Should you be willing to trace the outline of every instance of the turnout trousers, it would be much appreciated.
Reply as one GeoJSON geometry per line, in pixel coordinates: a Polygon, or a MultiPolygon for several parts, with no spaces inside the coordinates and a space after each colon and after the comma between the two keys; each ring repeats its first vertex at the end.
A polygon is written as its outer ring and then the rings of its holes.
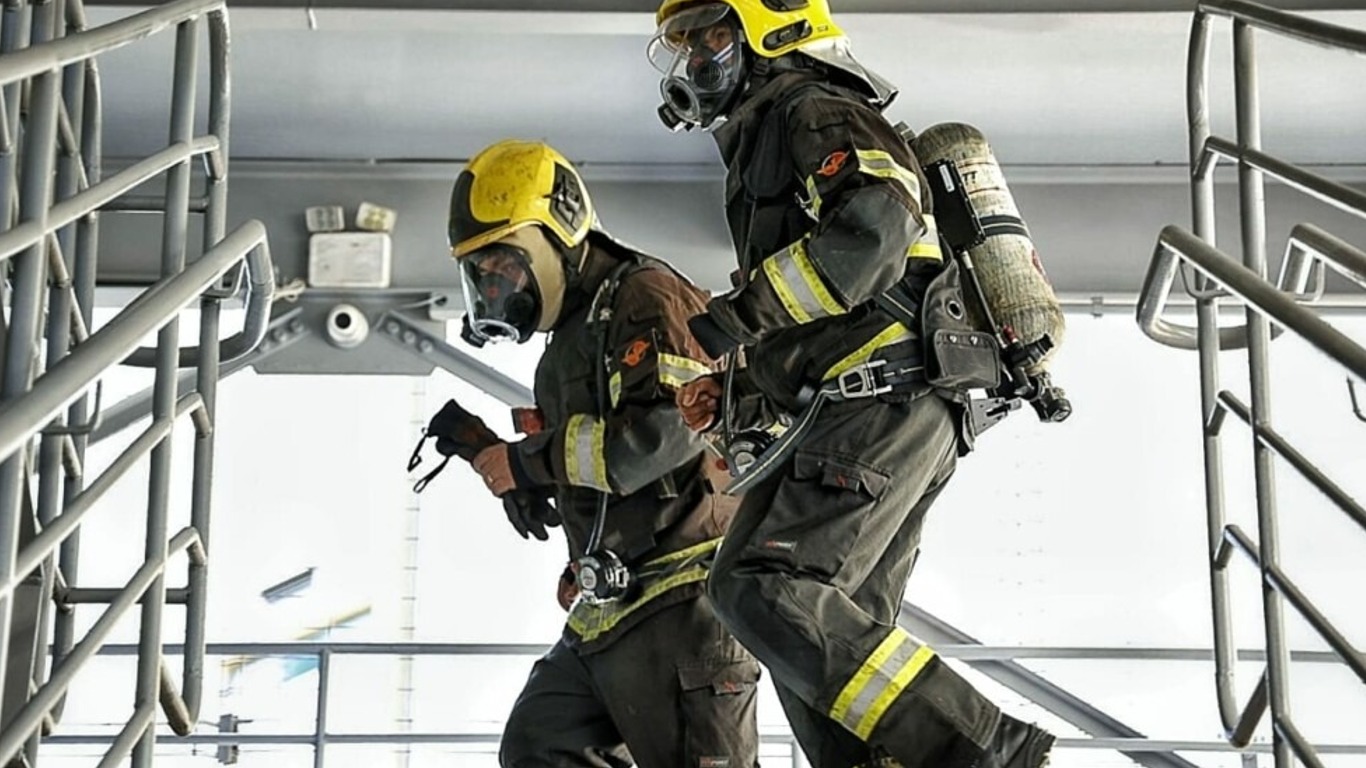
{"type": "Polygon", "coordinates": [[[788,462],[747,493],[719,551],[708,586],[716,611],[735,635],[769,670],[792,728],[814,768],[851,768],[889,757],[910,768],[955,768],[977,763],[1003,716],[998,709],[922,643],[897,626],[896,618],[916,553],[926,513],[956,467],[957,435],[954,414],[944,400],[929,393],[907,403],[872,399],[827,404],[788,462]]]}
{"type": "Polygon", "coordinates": [[[500,746],[500,763],[503,768],[623,768],[634,764],[643,768],[757,768],[758,738],[755,711],[759,665],[718,622],[705,594],[664,609],[635,626],[601,650],[583,655],[562,639],[536,663],[509,717],[500,746]]]}

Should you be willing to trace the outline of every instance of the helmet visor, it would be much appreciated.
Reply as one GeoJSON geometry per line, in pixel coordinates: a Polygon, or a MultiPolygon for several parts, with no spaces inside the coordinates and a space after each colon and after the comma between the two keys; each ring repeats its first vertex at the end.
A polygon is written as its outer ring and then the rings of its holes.
{"type": "Polygon", "coordinates": [[[744,65],[741,26],[729,6],[723,3],[710,3],[689,9],[668,18],[660,26],[646,51],[653,66],[662,73],[661,90],[666,107],[687,123],[705,127],[724,114],[743,83],[744,65]]]}
{"type": "Polygon", "coordinates": [[[520,248],[502,243],[493,243],[458,259],[462,288],[471,331],[487,342],[526,341],[535,329],[539,310],[537,289],[528,254],[520,248]]]}

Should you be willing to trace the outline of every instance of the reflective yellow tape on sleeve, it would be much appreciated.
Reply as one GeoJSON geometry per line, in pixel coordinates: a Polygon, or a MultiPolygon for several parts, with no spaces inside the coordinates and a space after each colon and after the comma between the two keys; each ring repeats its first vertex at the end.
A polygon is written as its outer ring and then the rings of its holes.
{"type": "Polygon", "coordinates": [[[942,261],[943,256],[940,244],[937,223],[933,215],[924,214],[925,231],[908,249],[908,258],[918,258],[942,261]]]}
{"type": "Polygon", "coordinates": [[[855,149],[860,172],[876,177],[893,180],[899,183],[919,208],[921,204],[921,195],[919,178],[911,171],[902,166],[887,152],[880,150],[855,149]]]}
{"type": "Polygon", "coordinates": [[[609,395],[611,407],[615,408],[620,400],[622,389],[622,375],[620,371],[616,371],[611,376],[609,380],[609,395]]]}
{"type": "Polygon", "coordinates": [[[578,414],[571,416],[566,427],[565,444],[565,458],[566,474],[571,485],[584,486],[605,492],[611,492],[607,477],[604,451],[605,433],[605,423],[591,416],[578,414]]]}
{"type": "Polygon", "coordinates": [[[830,292],[811,261],[803,241],[798,241],[782,251],[771,256],[763,262],[763,269],[788,314],[799,323],[806,323],[816,319],[843,314],[847,311],[830,292]]]}
{"type": "Polygon", "coordinates": [[[678,388],[689,382],[713,372],[707,365],[683,356],[673,355],[661,352],[658,356],[658,378],[660,383],[667,386],[678,388]]]}
{"type": "Polygon", "coordinates": [[[815,176],[808,176],[806,180],[806,187],[808,196],[805,202],[805,207],[809,215],[813,218],[819,217],[823,201],[818,189],[815,176]]]}

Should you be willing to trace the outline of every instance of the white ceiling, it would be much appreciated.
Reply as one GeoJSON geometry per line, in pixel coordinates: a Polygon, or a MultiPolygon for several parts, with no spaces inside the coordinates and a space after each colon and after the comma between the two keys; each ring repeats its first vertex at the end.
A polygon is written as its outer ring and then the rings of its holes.
{"type": "MultiPolygon", "coordinates": [[[[231,12],[233,92],[232,153],[236,159],[461,159],[505,135],[542,135],[580,163],[653,168],[666,176],[715,164],[715,150],[706,135],[670,136],[656,121],[657,77],[643,54],[654,23],[649,13],[316,9],[316,30],[303,9],[234,8],[231,12]]],[[[1154,13],[849,13],[838,16],[864,62],[900,85],[903,95],[890,114],[920,126],[943,120],[965,120],[984,128],[1005,165],[1067,166],[1185,164],[1184,76],[1190,12],[1154,13]]],[[[1265,144],[1278,155],[1302,162],[1366,164],[1366,60],[1261,35],[1265,144]]],[[[131,156],[164,145],[171,35],[108,54],[103,60],[108,157],[131,156]]],[[[1229,24],[1217,20],[1213,51],[1216,131],[1232,132],[1229,24]]],[[[1366,27],[1366,10],[1318,15],[1349,26],[1366,27]]],[[[92,23],[106,21],[135,9],[91,8],[92,23]]]]}

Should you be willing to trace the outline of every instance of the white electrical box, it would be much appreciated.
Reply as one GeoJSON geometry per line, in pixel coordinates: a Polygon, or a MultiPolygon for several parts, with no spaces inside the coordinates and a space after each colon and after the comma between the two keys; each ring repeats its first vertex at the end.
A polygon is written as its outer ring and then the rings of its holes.
{"type": "Polygon", "coordinates": [[[340,232],[313,234],[309,241],[308,284],[313,287],[352,288],[389,288],[391,273],[391,236],[381,232],[340,232]]]}

